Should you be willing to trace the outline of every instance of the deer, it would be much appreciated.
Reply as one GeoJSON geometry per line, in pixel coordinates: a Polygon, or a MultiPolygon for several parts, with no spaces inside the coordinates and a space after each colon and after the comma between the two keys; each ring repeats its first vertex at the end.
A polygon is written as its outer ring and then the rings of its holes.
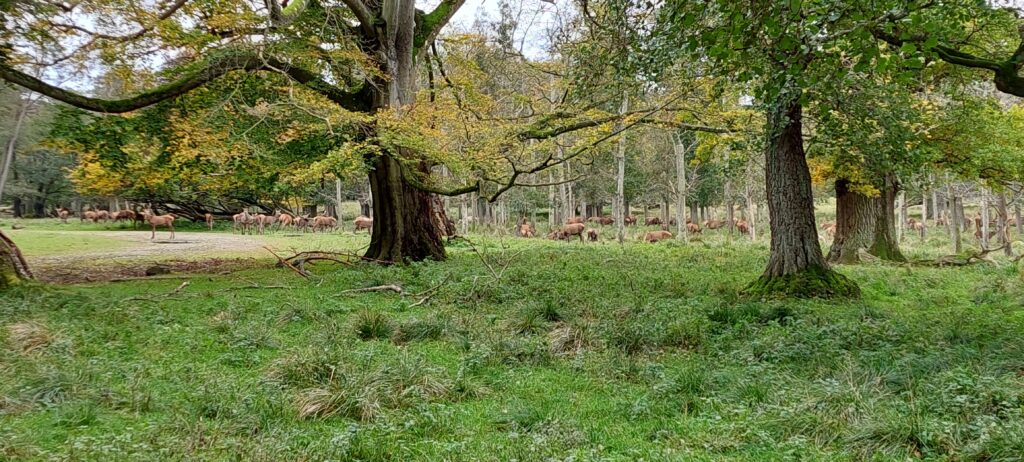
{"type": "Polygon", "coordinates": [[[170,231],[170,240],[175,238],[173,223],[176,217],[172,214],[162,215],[158,215],[146,214],[147,221],[151,224],[152,227],[151,240],[155,239],[155,231],[158,226],[167,226],[170,231]]]}
{"type": "Polygon", "coordinates": [[[239,231],[244,235],[248,229],[253,222],[253,216],[249,214],[247,210],[243,210],[241,213],[233,215],[233,231],[239,231]]]}
{"type": "Polygon", "coordinates": [[[67,209],[61,208],[58,212],[57,214],[59,219],[60,219],[63,224],[67,224],[67,219],[70,213],[67,209]]]}
{"type": "Polygon", "coordinates": [[[369,234],[373,224],[373,219],[362,215],[360,215],[353,220],[354,227],[353,234],[355,234],[361,229],[366,229],[369,234]]]}
{"type": "Polygon", "coordinates": [[[212,231],[214,227],[214,218],[212,214],[210,213],[205,213],[204,216],[205,222],[207,225],[208,229],[212,231]]]}
{"type": "Polygon", "coordinates": [[[333,217],[323,215],[319,215],[313,218],[313,231],[316,232],[318,231],[327,232],[327,230],[334,230],[338,224],[337,220],[333,217]]]}

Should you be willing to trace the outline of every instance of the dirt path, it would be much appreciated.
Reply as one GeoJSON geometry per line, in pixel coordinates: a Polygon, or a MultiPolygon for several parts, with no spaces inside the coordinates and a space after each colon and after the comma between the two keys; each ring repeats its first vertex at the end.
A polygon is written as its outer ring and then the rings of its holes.
{"type": "MultiPolygon", "coordinates": [[[[170,240],[166,232],[157,232],[157,240],[150,240],[148,232],[122,231],[96,231],[87,234],[120,241],[117,248],[100,251],[78,251],[59,254],[39,255],[25,255],[38,279],[49,282],[90,282],[144,276],[147,269],[158,262],[175,272],[215,272],[223,266],[253,265],[253,257],[241,258],[241,254],[261,252],[263,243],[251,236],[217,233],[176,232],[176,239],[170,240]]],[[[47,231],[47,233],[67,235],[70,240],[82,235],[82,231],[47,231]]]]}

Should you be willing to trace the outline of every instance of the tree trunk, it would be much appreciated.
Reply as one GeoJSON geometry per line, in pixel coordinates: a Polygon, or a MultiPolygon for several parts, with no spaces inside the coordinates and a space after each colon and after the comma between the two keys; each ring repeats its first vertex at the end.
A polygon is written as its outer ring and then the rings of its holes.
{"type": "Polygon", "coordinates": [[[686,225],[685,215],[687,207],[686,201],[687,189],[685,154],[686,149],[678,134],[672,134],[673,147],[675,152],[675,157],[677,174],[676,197],[676,211],[677,239],[684,240],[688,240],[688,229],[686,225]]]}
{"type": "Polygon", "coordinates": [[[960,199],[951,191],[949,197],[950,205],[949,210],[952,212],[948,221],[951,235],[951,240],[954,246],[954,252],[958,254],[962,251],[961,232],[961,216],[958,212],[960,199]]]}
{"type": "Polygon", "coordinates": [[[895,237],[895,201],[900,187],[897,178],[891,173],[885,175],[880,196],[874,199],[876,216],[872,243],[867,252],[884,260],[900,262],[905,262],[906,260],[899,248],[899,242],[895,237]]]}
{"type": "Polygon", "coordinates": [[[997,234],[999,242],[1003,247],[1004,256],[1013,256],[1011,239],[1009,237],[1009,220],[1006,196],[1005,192],[1000,192],[997,201],[997,234]]]}
{"type": "Polygon", "coordinates": [[[26,261],[18,248],[13,241],[8,238],[1,230],[0,233],[0,292],[4,291],[24,280],[31,279],[33,277],[26,261]]]}
{"type": "Polygon", "coordinates": [[[446,258],[439,231],[432,218],[435,216],[432,195],[414,188],[402,179],[399,162],[389,155],[383,155],[372,158],[373,168],[370,173],[370,182],[374,197],[373,210],[374,219],[370,245],[365,255],[368,258],[384,262],[397,263],[408,261],[419,261],[430,258],[440,260],[446,258]]]}
{"type": "Polygon", "coordinates": [[[989,204],[988,193],[986,188],[981,188],[981,194],[980,215],[981,219],[979,229],[976,231],[980,232],[980,242],[983,249],[987,249],[990,247],[989,234],[990,223],[989,204]]]}
{"type": "Polygon", "coordinates": [[[1024,220],[1022,220],[1022,212],[1020,203],[1019,202],[1014,205],[1014,212],[1016,225],[1018,234],[1024,235],[1024,220]]]}
{"type": "MultiPolygon", "coordinates": [[[[614,211],[617,230],[616,235],[618,242],[622,245],[625,241],[625,191],[624,187],[625,167],[626,136],[624,134],[619,137],[615,158],[617,168],[616,173],[616,201],[614,211]]],[[[629,99],[628,94],[624,94],[620,109],[620,114],[625,114],[629,109],[629,99]]]]}
{"type": "Polygon", "coordinates": [[[771,249],[768,264],[762,276],[747,288],[750,293],[762,296],[827,297],[838,296],[859,296],[860,290],[853,281],[830,269],[821,252],[816,227],[810,174],[805,156],[802,134],[802,108],[798,100],[799,92],[788,88],[776,101],[775,107],[769,110],[767,124],[766,180],[771,236],[771,249]]]}
{"type": "MultiPolygon", "coordinates": [[[[908,209],[906,201],[906,195],[904,191],[900,191],[897,197],[897,206],[899,211],[899,215],[896,224],[896,236],[897,242],[902,242],[904,234],[904,230],[908,217],[908,209]]],[[[924,220],[922,220],[923,224],[924,220]]]]}
{"type": "Polygon", "coordinates": [[[850,183],[845,179],[839,179],[835,181],[836,199],[836,230],[834,239],[827,257],[828,262],[835,263],[854,264],[860,261],[858,250],[870,248],[874,237],[875,223],[877,217],[875,199],[849,189],[850,183]]]}
{"type": "Polygon", "coordinates": [[[23,124],[28,112],[30,102],[27,98],[19,97],[19,102],[15,124],[14,128],[11,133],[6,146],[4,159],[2,169],[0,172],[0,200],[2,200],[3,193],[6,187],[7,179],[14,161],[16,146],[21,133],[23,124]]]}

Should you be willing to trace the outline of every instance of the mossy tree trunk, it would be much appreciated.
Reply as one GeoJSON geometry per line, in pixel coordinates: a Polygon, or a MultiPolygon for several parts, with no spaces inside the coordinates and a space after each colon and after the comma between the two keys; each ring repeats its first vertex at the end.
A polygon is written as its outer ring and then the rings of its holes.
{"type": "Polygon", "coordinates": [[[858,249],[867,249],[873,241],[876,221],[876,201],[872,198],[850,189],[850,182],[845,179],[839,179],[835,181],[836,203],[836,230],[832,245],[826,259],[832,263],[853,264],[859,262],[858,249]]]}
{"type": "Polygon", "coordinates": [[[900,262],[905,262],[906,260],[899,247],[899,242],[896,237],[895,220],[896,215],[895,204],[900,187],[899,182],[895,175],[891,174],[885,175],[880,196],[874,199],[876,216],[872,243],[868,249],[869,253],[884,260],[900,262]]]}
{"type": "Polygon", "coordinates": [[[800,92],[791,88],[784,91],[768,114],[767,126],[768,136],[766,159],[766,187],[770,217],[771,247],[769,262],[762,276],[748,287],[747,292],[755,296],[770,297],[780,296],[811,297],[858,296],[860,292],[856,284],[844,276],[833,271],[825,260],[818,241],[810,174],[806,161],[802,135],[802,107],[798,100],[800,92]]]}
{"type": "Polygon", "coordinates": [[[849,180],[841,179],[836,181],[837,212],[836,235],[826,260],[832,263],[854,264],[860,262],[859,250],[864,249],[870,254],[889,261],[906,261],[900,250],[896,236],[895,204],[898,193],[898,182],[894,175],[886,175],[880,188],[879,197],[870,197],[851,189],[849,180]]]}

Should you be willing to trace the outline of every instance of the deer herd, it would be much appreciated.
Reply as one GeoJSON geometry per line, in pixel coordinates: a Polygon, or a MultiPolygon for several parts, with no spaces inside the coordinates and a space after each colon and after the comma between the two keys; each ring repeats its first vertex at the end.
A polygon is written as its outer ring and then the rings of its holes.
{"type": "MultiPolygon", "coordinates": [[[[596,216],[585,219],[579,216],[568,219],[562,227],[551,231],[546,238],[553,240],[571,240],[577,238],[581,241],[599,241],[599,231],[593,228],[587,229],[586,223],[605,226],[614,224],[616,219],[606,216],[596,216]]],[[[647,232],[640,236],[641,241],[652,243],[673,238],[673,234],[667,230],[671,226],[675,226],[677,222],[674,217],[666,221],[658,217],[644,219],[644,226],[661,226],[661,230],[647,232]]],[[[703,227],[686,219],[686,227],[688,234],[701,234],[703,229],[709,229],[714,230],[728,227],[729,221],[711,219],[703,221],[703,227]]],[[[517,226],[517,234],[521,237],[536,237],[536,230],[523,218],[517,226]]],[[[733,223],[736,230],[744,236],[750,233],[750,225],[744,220],[737,220],[733,223]]],[[[624,222],[628,227],[638,224],[637,216],[626,216],[624,222]]]]}
{"type": "MultiPolygon", "coordinates": [[[[278,211],[273,214],[251,213],[246,209],[232,216],[233,224],[232,231],[244,234],[261,234],[289,228],[304,232],[326,232],[338,230],[340,225],[336,218],[322,214],[311,217],[307,215],[298,216],[278,211]]],[[[148,210],[138,212],[126,209],[121,211],[91,210],[83,211],[80,215],[80,222],[106,223],[130,222],[137,226],[147,223],[151,226],[151,239],[155,239],[155,232],[158,227],[166,227],[170,232],[170,238],[175,239],[174,222],[177,217],[173,214],[157,215],[148,210]]],[[[373,219],[362,215],[353,220],[354,227],[353,233],[363,230],[372,231],[373,219]]],[[[56,210],[55,214],[60,221],[66,224],[73,212],[63,207],[56,210]]],[[[216,219],[212,213],[204,213],[203,218],[206,228],[213,231],[216,219]]]]}
{"type": "MultiPolygon", "coordinates": [[[[326,232],[339,230],[339,221],[334,217],[322,214],[311,217],[307,215],[297,216],[287,213],[278,211],[271,215],[261,214],[251,214],[246,209],[239,213],[232,216],[233,223],[232,230],[243,234],[262,234],[286,228],[290,228],[304,232],[326,232]]],[[[353,221],[354,225],[353,234],[363,229],[371,230],[373,219],[365,216],[358,216],[353,221]]]]}

